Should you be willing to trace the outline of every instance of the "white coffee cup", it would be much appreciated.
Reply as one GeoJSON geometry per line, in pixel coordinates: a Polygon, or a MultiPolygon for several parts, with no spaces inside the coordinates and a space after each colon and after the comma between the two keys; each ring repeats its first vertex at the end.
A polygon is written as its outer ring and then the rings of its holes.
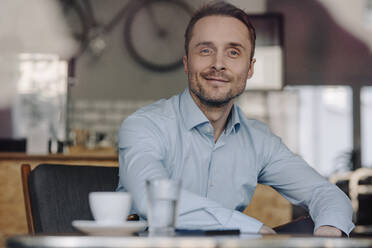
{"type": "Polygon", "coordinates": [[[94,218],[97,222],[114,223],[118,223],[126,221],[128,215],[130,210],[131,204],[131,197],[129,193],[123,192],[89,192],[89,202],[91,211],[94,218]]]}

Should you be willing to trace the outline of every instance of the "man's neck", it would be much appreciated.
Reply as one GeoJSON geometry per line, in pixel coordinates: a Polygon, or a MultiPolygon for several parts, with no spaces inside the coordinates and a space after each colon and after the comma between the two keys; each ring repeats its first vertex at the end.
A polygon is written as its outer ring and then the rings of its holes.
{"type": "Polygon", "coordinates": [[[191,95],[192,97],[195,102],[200,109],[210,122],[214,129],[214,140],[216,143],[218,139],[222,133],[226,126],[229,115],[233,105],[234,101],[233,99],[225,105],[218,107],[206,105],[201,102],[197,97],[192,94],[191,95]]]}

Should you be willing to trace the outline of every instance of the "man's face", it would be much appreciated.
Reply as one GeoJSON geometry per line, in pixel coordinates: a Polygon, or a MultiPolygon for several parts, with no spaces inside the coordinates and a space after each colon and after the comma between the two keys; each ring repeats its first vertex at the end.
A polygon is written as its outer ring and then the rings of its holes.
{"type": "Polygon", "coordinates": [[[188,74],[189,84],[189,88],[194,99],[198,100],[202,103],[211,106],[223,106],[239,95],[244,91],[247,79],[252,76],[254,60],[250,61],[251,47],[248,28],[241,21],[233,17],[221,16],[206,16],[197,21],[194,27],[189,45],[189,50],[188,55],[183,58],[185,72],[188,74]]]}

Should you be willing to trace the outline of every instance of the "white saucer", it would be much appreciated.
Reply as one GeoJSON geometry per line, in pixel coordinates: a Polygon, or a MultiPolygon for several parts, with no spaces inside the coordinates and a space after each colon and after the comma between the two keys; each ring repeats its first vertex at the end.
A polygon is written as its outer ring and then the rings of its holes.
{"type": "Polygon", "coordinates": [[[72,226],[79,230],[83,232],[91,235],[118,236],[127,236],[131,235],[136,232],[142,231],[146,228],[147,222],[145,221],[129,221],[116,223],[100,222],[88,220],[72,220],[72,226]]]}

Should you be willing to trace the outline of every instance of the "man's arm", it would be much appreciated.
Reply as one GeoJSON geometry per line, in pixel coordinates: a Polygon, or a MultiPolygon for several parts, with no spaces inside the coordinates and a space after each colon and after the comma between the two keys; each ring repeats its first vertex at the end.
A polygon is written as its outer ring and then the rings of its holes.
{"type": "MultiPolygon", "coordinates": [[[[168,172],[162,164],[167,152],[163,134],[157,128],[150,120],[143,117],[129,117],[120,128],[119,135],[119,158],[120,170],[119,174],[121,183],[131,194],[133,198],[135,208],[142,217],[146,217],[146,193],[145,184],[146,180],[169,177],[168,172]]],[[[220,228],[238,228],[243,232],[250,232],[255,233],[259,231],[262,226],[261,222],[240,212],[222,207],[221,205],[204,197],[195,194],[186,190],[181,191],[179,206],[178,227],[189,228],[219,229],[220,228]]]]}
{"type": "Polygon", "coordinates": [[[259,182],[265,184],[270,185],[274,188],[293,204],[300,205],[308,209],[311,216],[315,223],[314,234],[319,235],[341,234],[340,230],[348,235],[354,227],[352,221],[352,209],[349,198],[337,187],[330,183],[313,169],[301,158],[293,153],[283,144],[279,138],[268,131],[268,134],[264,144],[265,146],[264,151],[261,155],[264,162],[263,168],[259,174],[259,182]]]}

